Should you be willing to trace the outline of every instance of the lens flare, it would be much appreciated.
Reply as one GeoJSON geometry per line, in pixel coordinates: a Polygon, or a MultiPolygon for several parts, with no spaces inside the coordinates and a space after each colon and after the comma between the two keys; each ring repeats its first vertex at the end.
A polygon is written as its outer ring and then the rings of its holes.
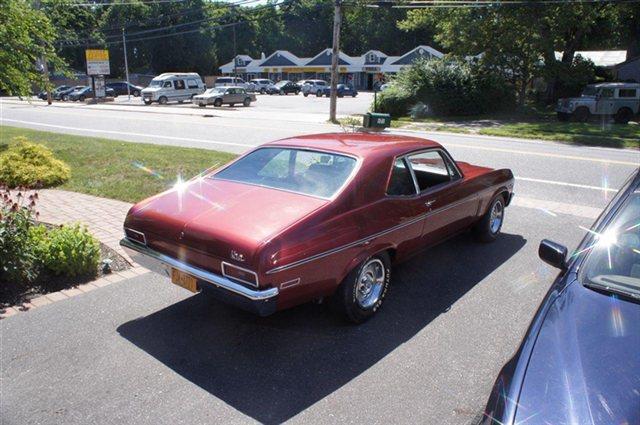
{"type": "Polygon", "coordinates": [[[147,167],[142,163],[138,161],[133,161],[132,164],[135,168],[139,169],[159,179],[163,179],[163,176],[158,173],[158,172],[151,169],[147,167]]]}
{"type": "Polygon", "coordinates": [[[610,297],[612,303],[611,310],[611,324],[612,332],[613,336],[617,337],[621,337],[625,336],[625,326],[618,299],[615,295],[610,297]]]}

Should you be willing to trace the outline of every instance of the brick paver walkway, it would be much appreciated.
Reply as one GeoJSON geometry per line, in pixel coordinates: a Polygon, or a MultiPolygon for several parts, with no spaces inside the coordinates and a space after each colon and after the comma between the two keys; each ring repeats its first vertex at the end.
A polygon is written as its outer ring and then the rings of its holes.
{"type": "Polygon", "coordinates": [[[79,222],[86,224],[93,235],[106,245],[115,250],[132,264],[131,259],[119,245],[119,241],[123,236],[123,223],[127,212],[132,205],[128,203],[74,192],[54,189],[39,190],[39,201],[36,209],[40,214],[39,219],[45,223],[60,224],[79,222]]]}

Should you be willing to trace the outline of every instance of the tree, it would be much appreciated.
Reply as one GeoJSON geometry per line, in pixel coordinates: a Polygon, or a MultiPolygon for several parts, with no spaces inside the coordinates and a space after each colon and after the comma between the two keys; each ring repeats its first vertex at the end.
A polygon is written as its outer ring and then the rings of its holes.
{"type": "Polygon", "coordinates": [[[52,68],[59,70],[65,70],[65,63],[56,55],[54,43],[56,38],[56,32],[47,16],[41,11],[35,9],[24,0],[3,0],[0,4],[0,89],[12,95],[27,95],[31,93],[32,85],[40,85],[47,89],[51,88],[47,78],[42,73],[37,64],[41,58],[45,58],[52,68]]]}

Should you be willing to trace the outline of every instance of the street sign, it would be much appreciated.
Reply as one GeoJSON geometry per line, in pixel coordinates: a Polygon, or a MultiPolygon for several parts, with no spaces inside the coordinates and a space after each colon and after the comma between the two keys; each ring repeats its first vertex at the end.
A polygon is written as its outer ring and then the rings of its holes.
{"type": "Polygon", "coordinates": [[[94,49],[86,49],[87,73],[89,75],[109,75],[110,73],[109,54],[108,50],[94,49]]]}

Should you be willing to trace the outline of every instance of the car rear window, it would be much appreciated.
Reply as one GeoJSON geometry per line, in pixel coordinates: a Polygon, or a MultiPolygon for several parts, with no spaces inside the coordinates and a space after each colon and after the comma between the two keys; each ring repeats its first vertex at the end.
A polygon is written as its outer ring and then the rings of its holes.
{"type": "Polygon", "coordinates": [[[214,175],[213,179],[221,179],[279,189],[322,198],[331,198],[342,188],[354,171],[357,162],[354,158],[344,155],[297,148],[282,148],[275,147],[257,149],[214,175]]]}

